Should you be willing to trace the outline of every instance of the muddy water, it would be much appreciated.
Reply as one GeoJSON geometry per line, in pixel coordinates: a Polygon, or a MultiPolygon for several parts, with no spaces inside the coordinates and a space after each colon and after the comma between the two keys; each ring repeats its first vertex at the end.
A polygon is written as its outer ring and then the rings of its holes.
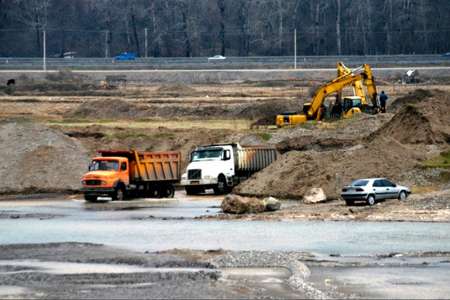
{"type": "Polygon", "coordinates": [[[339,222],[305,221],[294,222],[224,221],[194,220],[195,216],[218,213],[219,201],[213,197],[173,200],[167,202],[140,200],[125,203],[87,204],[82,200],[66,201],[16,202],[0,202],[0,213],[7,214],[14,213],[19,217],[11,218],[0,218],[0,244],[62,242],[70,241],[100,243],[141,251],[153,251],[180,248],[198,249],[259,250],[307,251],[326,254],[336,253],[354,255],[412,251],[450,251],[450,223],[374,222],[339,222]],[[53,218],[39,218],[39,214],[57,216],[53,218]],[[37,214],[37,217],[20,217],[27,215],[37,214]]]}

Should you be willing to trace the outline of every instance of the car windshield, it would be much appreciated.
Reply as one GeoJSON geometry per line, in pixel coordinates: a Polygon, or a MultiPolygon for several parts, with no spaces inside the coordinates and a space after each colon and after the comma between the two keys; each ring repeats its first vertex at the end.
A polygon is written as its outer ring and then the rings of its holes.
{"type": "Polygon", "coordinates": [[[118,171],[119,169],[119,165],[118,161],[112,160],[93,160],[90,165],[89,168],[90,171],[111,171],[109,170],[118,171]]]}
{"type": "Polygon", "coordinates": [[[222,158],[222,155],[223,149],[219,148],[217,148],[215,149],[201,150],[193,151],[191,160],[193,162],[197,161],[210,160],[217,160],[222,158]]]}
{"type": "Polygon", "coordinates": [[[368,180],[357,180],[352,182],[352,186],[366,186],[368,182],[368,180]]]}

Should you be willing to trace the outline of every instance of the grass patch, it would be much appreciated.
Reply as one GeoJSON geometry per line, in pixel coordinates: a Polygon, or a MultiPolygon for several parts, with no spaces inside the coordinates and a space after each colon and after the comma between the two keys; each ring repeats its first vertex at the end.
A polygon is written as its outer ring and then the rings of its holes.
{"type": "Polygon", "coordinates": [[[423,163],[423,166],[429,168],[450,168],[450,150],[448,151],[442,152],[439,156],[432,158],[428,160],[423,163]]]}
{"type": "Polygon", "coordinates": [[[411,188],[411,192],[414,194],[423,194],[433,192],[438,190],[438,188],[434,186],[412,186],[411,188]]]}
{"type": "Polygon", "coordinates": [[[261,139],[267,142],[268,141],[272,138],[272,134],[265,132],[261,133],[258,134],[261,139]]]}

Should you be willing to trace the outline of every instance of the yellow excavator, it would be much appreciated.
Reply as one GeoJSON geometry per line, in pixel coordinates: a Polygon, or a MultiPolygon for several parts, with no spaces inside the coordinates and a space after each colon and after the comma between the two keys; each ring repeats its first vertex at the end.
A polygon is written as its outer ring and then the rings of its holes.
{"type": "Polygon", "coordinates": [[[291,126],[299,124],[305,123],[309,120],[321,120],[324,116],[324,101],[326,97],[336,92],[338,105],[342,108],[342,117],[349,118],[358,113],[364,111],[370,113],[377,113],[379,109],[377,98],[377,91],[372,71],[369,65],[366,64],[354,70],[349,69],[342,63],[338,63],[337,67],[338,73],[338,77],[322,86],[315,91],[312,101],[303,105],[303,113],[288,113],[277,115],[276,120],[277,127],[291,126]],[[339,103],[342,98],[342,90],[349,86],[353,86],[355,96],[345,97],[343,103],[339,103]],[[368,90],[366,95],[363,86],[368,90]]]}

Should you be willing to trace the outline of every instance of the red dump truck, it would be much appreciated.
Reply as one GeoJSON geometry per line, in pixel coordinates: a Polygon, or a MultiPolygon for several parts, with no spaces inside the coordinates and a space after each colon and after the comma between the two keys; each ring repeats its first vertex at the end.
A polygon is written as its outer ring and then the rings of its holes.
{"type": "Polygon", "coordinates": [[[87,201],[95,201],[100,197],[111,197],[112,200],[123,200],[128,197],[136,197],[169,198],[174,197],[175,190],[174,185],[180,181],[180,170],[181,156],[180,152],[169,151],[163,152],[143,152],[131,150],[101,150],[98,157],[93,158],[89,166],[89,171],[82,178],[82,190],[87,201]]]}

